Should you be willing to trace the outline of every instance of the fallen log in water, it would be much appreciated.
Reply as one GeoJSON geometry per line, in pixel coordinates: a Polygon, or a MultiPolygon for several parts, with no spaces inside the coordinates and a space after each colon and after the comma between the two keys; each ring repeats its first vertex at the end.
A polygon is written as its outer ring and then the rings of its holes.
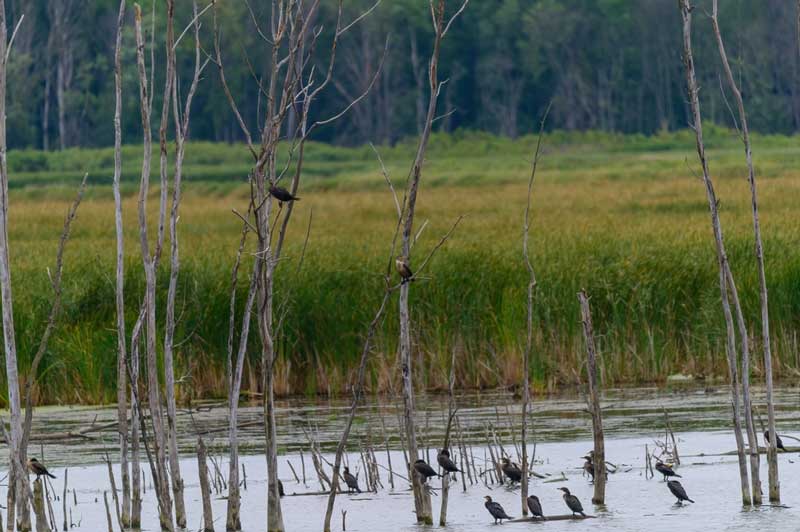
{"type": "Polygon", "coordinates": [[[594,518],[597,516],[589,515],[582,516],[578,515],[553,515],[551,516],[545,516],[545,519],[532,517],[512,519],[506,522],[512,523],[533,522],[538,522],[545,523],[549,521],[581,520],[594,518]]]}

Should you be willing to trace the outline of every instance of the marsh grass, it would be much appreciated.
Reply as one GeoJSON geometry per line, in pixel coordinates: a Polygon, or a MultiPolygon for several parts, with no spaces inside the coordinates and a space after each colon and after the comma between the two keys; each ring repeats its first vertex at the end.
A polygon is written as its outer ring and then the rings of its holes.
{"type": "MultiPolygon", "coordinates": [[[[559,132],[549,134],[534,196],[531,247],[539,279],[532,377],[539,390],[574,382],[582,356],[576,292],[584,287],[590,295],[601,360],[601,375],[606,384],[660,382],[675,371],[715,377],[726,373],[715,259],[703,191],[692,167],[692,138],[686,131],[648,137],[559,132]]],[[[465,389],[515,385],[520,379],[519,354],[524,342],[526,273],[521,254],[521,231],[532,137],[515,140],[466,133],[433,137],[417,215],[430,221],[416,246],[414,256],[424,255],[459,214],[467,217],[411,292],[419,381],[428,390],[446,390],[450,353],[457,351],[457,384],[465,389]]],[[[276,285],[278,306],[284,314],[276,388],[280,394],[343,393],[355,367],[362,335],[380,295],[387,241],[393,233],[393,204],[369,147],[339,148],[315,144],[308,151],[309,180],[303,188],[276,285]],[[297,266],[311,208],[314,222],[302,270],[297,266]]],[[[82,171],[89,169],[92,186],[80,210],[66,257],[63,318],[43,363],[39,401],[95,403],[114,401],[115,355],[113,280],[114,248],[113,203],[109,186],[112,150],[67,150],[59,153],[11,152],[11,244],[16,323],[23,375],[45,322],[50,296],[46,268],[52,265],[62,219],[82,171]]],[[[182,400],[223,396],[230,274],[240,227],[230,208],[245,210],[249,191],[245,183],[248,161],[243,147],[200,143],[189,146],[180,228],[183,254],[177,309],[177,375],[183,376],[178,392],[182,400]]],[[[788,377],[800,371],[797,334],[800,305],[799,149],[795,138],[763,137],[754,140],[760,195],[777,375],[788,377]]],[[[747,188],[739,141],[724,129],[709,132],[711,169],[717,181],[729,252],[752,333],[759,331],[759,308],[747,188]]],[[[143,289],[136,222],[137,147],[125,147],[124,159],[128,326],[132,326],[143,289]]],[[[370,371],[370,389],[384,392],[396,384],[396,304],[383,321],[370,371]]],[[[413,148],[409,142],[380,150],[396,183],[403,184],[413,148]]],[[[258,346],[253,344],[245,370],[245,388],[257,394],[260,380],[258,346]]],[[[161,267],[159,298],[165,297],[168,271],[161,267]]],[[[148,206],[157,209],[157,188],[148,206]]]]}

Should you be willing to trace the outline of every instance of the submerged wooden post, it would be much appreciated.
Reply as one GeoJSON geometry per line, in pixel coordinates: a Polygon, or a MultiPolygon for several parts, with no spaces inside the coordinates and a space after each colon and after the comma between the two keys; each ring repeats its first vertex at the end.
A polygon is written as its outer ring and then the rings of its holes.
{"type": "Polygon", "coordinates": [[[45,508],[43,484],[43,480],[40,478],[33,482],[34,487],[33,494],[33,507],[36,520],[36,532],[49,532],[50,528],[48,524],[45,508]]]}
{"type": "Polygon", "coordinates": [[[202,497],[203,515],[203,532],[214,532],[213,517],[210,496],[210,488],[208,475],[207,458],[207,452],[202,438],[198,438],[197,447],[197,452],[199,479],[202,497]]]}
{"type": "Polygon", "coordinates": [[[592,499],[593,504],[605,504],[605,496],[606,470],[604,448],[604,439],[599,394],[599,382],[597,377],[596,354],[589,302],[586,294],[583,290],[578,293],[578,298],[580,302],[583,330],[587,351],[587,377],[589,393],[589,405],[592,418],[594,449],[593,461],[594,469],[594,493],[592,499]]]}

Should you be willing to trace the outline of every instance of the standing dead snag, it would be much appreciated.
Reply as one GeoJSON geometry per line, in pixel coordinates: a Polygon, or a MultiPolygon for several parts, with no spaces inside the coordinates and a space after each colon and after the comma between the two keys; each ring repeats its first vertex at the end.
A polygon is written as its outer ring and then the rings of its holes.
{"type": "MultiPolygon", "coordinates": [[[[436,113],[437,102],[441,86],[438,77],[438,67],[442,40],[451,24],[467,5],[467,0],[449,21],[445,23],[445,0],[429,1],[433,19],[434,41],[429,66],[429,82],[430,92],[427,113],[414,162],[409,177],[404,214],[401,247],[401,255],[410,260],[413,223],[420,180],[426,151],[436,113]]],[[[399,300],[399,313],[400,327],[399,338],[400,360],[403,384],[404,416],[406,436],[406,444],[409,454],[409,462],[413,463],[419,457],[416,438],[414,392],[412,362],[412,350],[409,304],[409,294],[411,283],[401,284],[399,300]]],[[[415,471],[411,467],[409,473],[413,486],[417,522],[428,524],[432,524],[430,497],[415,471]]]]}
{"type": "Polygon", "coordinates": [[[604,438],[599,393],[599,382],[597,370],[596,353],[589,301],[586,292],[582,291],[577,294],[581,308],[582,327],[587,350],[587,378],[589,393],[589,405],[592,418],[594,449],[593,461],[594,469],[594,493],[592,499],[593,504],[605,504],[605,487],[607,476],[604,448],[604,438]]]}
{"type": "Polygon", "coordinates": [[[120,0],[114,58],[115,100],[114,129],[115,134],[114,159],[113,192],[115,208],[116,256],[116,277],[115,292],[117,335],[117,411],[122,491],[122,522],[124,526],[131,526],[131,500],[130,479],[128,459],[127,366],[127,353],[124,296],[124,254],[122,204],[120,190],[120,184],[122,167],[121,152],[122,75],[121,57],[122,35],[127,0],[120,0]]]}
{"type": "Polygon", "coordinates": [[[550,106],[548,106],[542,118],[528,185],[527,200],[524,218],[523,233],[523,257],[529,276],[527,291],[526,345],[523,355],[523,401],[521,415],[522,424],[521,429],[521,458],[523,475],[521,481],[521,499],[522,515],[527,517],[528,511],[527,499],[528,491],[529,469],[527,447],[527,425],[528,409],[530,401],[530,362],[533,346],[533,306],[534,294],[537,284],[535,272],[529,253],[529,237],[531,222],[531,211],[532,193],[540,152],[543,130],[550,106]]]}
{"type": "MultiPolygon", "coordinates": [[[[714,0],[712,10],[712,24],[728,86],[733,94],[737,106],[741,137],[744,146],[746,162],[748,169],[748,182],[750,187],[756,258],[758,268],[762,325],[762,339],[764,355],[764,364],[766,383],[766,397],[768,413],[769,442],[765,443],[767,450],[769,485],[769,498],[771,502],[780,502],[780,485],[778,473],[777,447],[770,442],[776,442],[774,405],[773,400],[773,381],[769,321],[768,298],[758,206],[757,191],[748,124],[742,96],[730,66],[718,23],[718,1],[714,0]]],[[[754,497],[756,487],[754,482],[754,497]]]]}
{"type": "Polygon", "coordinates": [[[152,139],[150,113],[150,89],[146,69],[141,24],[141,7],[135,3],[135,27],[140,96],[140,103],[143,134],[143,158],[139,194],[139,207],[138,211],[141,251],[146,284],[144,300],[145,318],[143,322],[145,330],[145,352],[148,378],[147,387],[155,451],[153,484],[154,482],[159,510],[159,519],[162,530],[174,531],[172,519],[172,505],[168,487],[168,477],[165,465],[166,461],[166,438],[161,409],[161,396],[159,386],[156,346],[156,303],[155,296],[156,286],[155,271],[156,255],[151,253],[148,235],[146,206],[149,189],[152,139]]]}
{"type": "Polygon", "coordinates": [[[721,302],[726,325],[726,350],[729,372],[733,409],[734,434],[736,442],[739,465],[742,500],[745,505],[751,505],[750,489],[741,424],[738,365],[737,361],[735,332],[729,298],[729,265],[719,218],[718,203],[706,159],[699,100],[692,50],[691,35],[691,14],[692,8],[688,0],[679,0],[679,6],[682,16],[683,54],[688,94],[696,140],[696,147],[702,170],[702,177],[706,192],[711,218],[712,229],[714,236],[719,272],[719,279],[721,302]]]}
{"type": "MultiPolygon", "coordinates": [[[[312,103],[332,80],[338,39],[365,15],[360,16],[347,26],[342,24],[343,1],[338,1],[338,12],[327,70],[318,69],[313,55],[322,30],[311,26],[320,4],[319,0],[304,2],[300,0],[273,0],[269,30],[265,32],[253,15],[256,31],[266,44],[270,54],[267,64],[268,87],[258,86],[267,101],[258,148],[253,143],[253,138],[226,81],[222,58],[216,14],[216,2],[212,0],[214,8],[214,39],[215,59],[224,93],[241,129],[255,163],[250,178],[251,188],[250,209],[255,219],[252,229],[257,238],[255,261],[251,281],[254,293],[263,371],[264,413],[268,485],[267,496],[267,528],[269,532],[282,532],[284,528],[277,476],[277,452],[274,397],[274,367],[277,356],[275,325],[273,315],[275,269],[279,263],[286,233],[293,209],[293,204],[275,206],[270,190],[286,176],[291,175],[290,193],[296,196],[302,175],[305,142],[315,127],[333,122],[342,116],[366,95],[366,91],[347,105],[341,112],[327,119],[309,124],[308,119],[312,103]],[[282,143],[290,148],[284,167],[278,166],[278,152],[282,143]],[[295,127],[285,133],[288,115],[292,109],[299,114],[295,127]],[[318,79],[322,70],[324,78],[318,79]],[[278,227],[277,238],[273,238],[278,227]]],[[[229,500],[228,527],[236,528],[237,496],[229,500]]],[[[230,478],[238,477],[238,468],[230,468],[230,478]]],[[[240,341],[240,349],[247,345],[240,341]]],[[[230,396],[230,401],[239,400],[230,396]]]]}

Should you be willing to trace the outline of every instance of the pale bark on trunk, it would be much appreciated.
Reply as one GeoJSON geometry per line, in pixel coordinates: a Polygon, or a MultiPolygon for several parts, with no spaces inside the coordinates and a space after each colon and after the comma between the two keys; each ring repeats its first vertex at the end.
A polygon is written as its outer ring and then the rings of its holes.
{"type": "Polygon", "coordinates": [[[207,451],[202,438],[198,438],[197,447],[197,452],[199,479],[201,490],[203,513],[203,521],[202,532],[214,532],[213,519],[207,461],[207,451]]]}
{"type": "Polygon", "coordinates": [[[718,263],[721,301],[726,325],[726,350],[731,388],[734,430],[739,465],[740,483],[743,505],[751,505],[750,489],[741,423],[738,366],[736,352],[735,332],[729,299],[729,289],[727,275],[728,263],[718,211],[718,203],[706,160],[697,84],[692,52],[691,33],[691,7],[688,0],[679,0],[679,7],[682,15],[683,55],[688,94],[691,110],[691,117],[696,138],[696,147],[702,170],[702,175],[709,207],[718,263]]]}
{"type": "Polygon", "coordinates": [[[114,129],[115,133],[113,191],[115,207],[116,255],[116,288],[117,348],[117,408],[122,494],[122,524],[127,527],[131,525],[131,505],[130,472],[128,461],[127,361],[127,355],[124,295],[124,244],[122,206],[120,187],[122,166],[121,151],[122,73],[121,58],[122,34],[127,0],[120,0],[114,58],[115,100],[114,129]]]}
{"type": "Polygon", "coordinates": [[[529,479],[528,470],[529,470],[527,444],[528,409],[530,401],[530,361],[533,349],[533,307],[535,291],[537,283],[534,267],[530,257],[529,246],[529,238],[531,223],[531,215],[532,195],[539,158],[544,126],[549,110],[549,105],[542,118],[533,161],[531,167],[531,175],[528,183],[527,200],[524,218],[523,233],[523,257],[529,276],[527,289],[526,344],[523,356],[523,401],[521,415],[521,438],[522,454],[521,458],[523,475],[521,483],[521,507],[523,516],[527,516],[529,509],[527,503],[529,479]]]}
{"type": "Polygon", "coordinates": [[[758,266],[762,329],[762,336],[768,417],[769,442],[765,442],[767,454],[769,485],[769,501],[775,503],[780,503],[780,486],[777,457],[777,446],[771,442],[776,442],[774,402],[773,397],[773,374],[769,322],[768,295],[759,216],[756,180],[748,124],[742,95],[730,66],[718,22],[718,1],[714,0],[712,10],[712,23],[727,83],[734,97],[738,112],[741,137],[744,146],[746,162],[748,169],[748,182],[751,194],[751,203],[755,244],[755,254],[758,266]]]}
{"type": "Polygon", "coordinates": [[[581,310],[582,325],[587,351],[587,378],[589,394],[589,406],[592,418],[594,450],[593,458],[594,472],[594,489],[592,503],[600,505],[605,504],[605,487],[607,479],[605,456],[604,436],[599,391],[599,381],[597,369],[597,356],[588,297],[585,292],[581,290],[578,294],[581,310]]]}
{"type": "Polygon", "coordinates": [[[136,31],[137,59],[144,144],[142,169],[139,196],[139,225],[142,256],[146,282],[145,291],[145,350],[148,378],[147,388],[150,413],[153,431],[153,441],[155,448],[154,469],[157,475],[153,480],[156,490],[159,509],[159,519],[162,530],[173,531],[171,500],[167,484],[168,480],[165,466],[166,456],[165,450],[166,442],[161,407],[156,346],[156,324],[155,291],[156,287],[155,268],[155,257],[151,255],[147,232],[146,206],[149,187],[151,151],[152,147],[149,102],[149,94],[144,55],[144,45],[141,28],[141,9],[136,5],[135,19],[136,31]]]}
{"type": "MultiPolygon", "coordinates": [[[[403,395],[406,447],[409,454],[409,477],[412,482],[417,523],[432,524],[432,517],[430,496],[418,475],[414,474],[413,463],[419,458],[416,435],[411,332],[409,304],[409,292],[411,283],[407,282],[400,287],[399,308],[399,340],[400,358],[403,386],[403,395]]],[[[418,190],[426,151],[436,111],[436,106],[439,94],[438,65],[441,43],[445,30],[444,16],[445,0],[439,0],[433,11],[435,36],[429,69],[429,85],[430,91],[428,109],[417,151],[410,175],[402,236],[402,255],[410,260],[410,256],[413,225],[418,190]]]]}
{"type": "Polygon", "coordinates": [[[14,516],[17,520],[17,529],[27,532],[31,529],[28,499],[27,478],[24,465],[21,460],[20,448],[22,436],[22,427],[20,394],[14,322],[8,235],[8,211],[9,207],[8,190],[7,143],[6,122],[6,107],[8,38],[5,5],[5,0],[0,0],[0,297],[2,304],[3,336],[10,416],[9,445],[10,474],[9,479],[9,494],[14,493],[13,497],[9,496],[9,502],[16,504],[16,511],[12,511],[13,505],[9,506],[8,525],[13,528],[14,516]]]}

